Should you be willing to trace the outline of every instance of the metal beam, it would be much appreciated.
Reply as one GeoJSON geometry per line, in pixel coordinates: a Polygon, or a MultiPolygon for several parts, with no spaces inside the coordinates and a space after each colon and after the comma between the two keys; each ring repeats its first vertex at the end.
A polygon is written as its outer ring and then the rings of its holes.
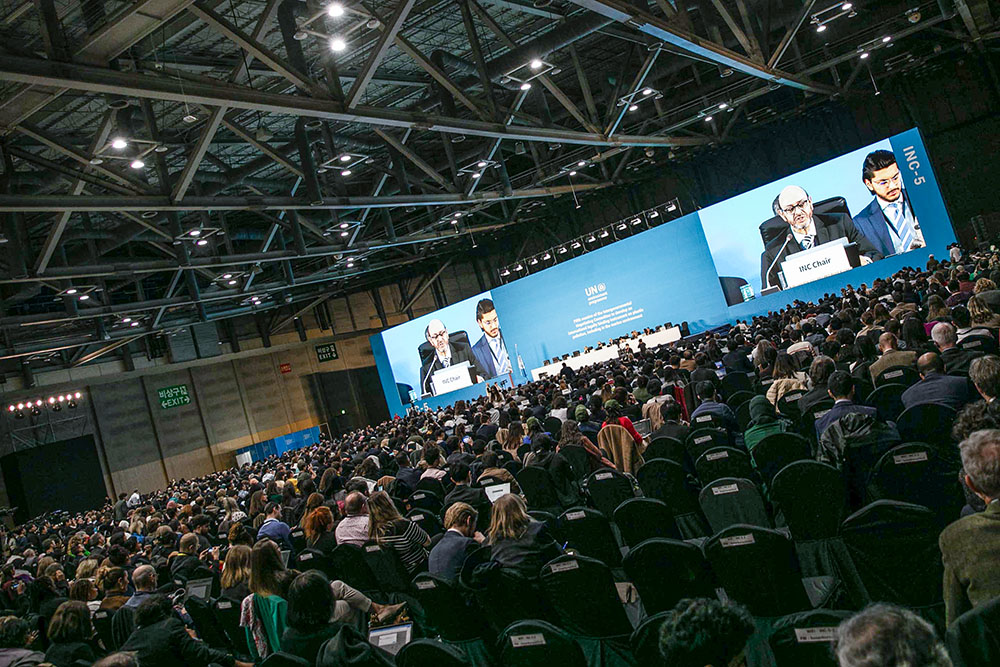
{"type": "Polygon", "coordinates": [[[202,128],[200,135],[174,187],[172,199],[176,201],[183,200],[196,175],[197,171],[228,108],[222,106],[213,108],[208,119],[202,128]]]}
{"type": "Polygon", "coordinates": [[[259,140],[246,128],[241,125],[234,120],[224,117],[222,121],[225,127],[241,138],[249,144],[269,157],[293,174],[300,178],[305,177],[302,171],[297,165],[286,158],[267,143],[259,140]]]}
{"type": "Polygon", "coordinates": [[[712,4],[721,16],[723,20],[749,57],[758,62],[763,62],[763,58],[759,51],[743,30],[737,23],[731,13],[722,2],[722,0],[711,0],[712,4]]]}
{"type": "Polygon", "coordinates": [[[92,92],[108,93],[138,97],[262,111],[384,127],[413,127],[426,130],[505,139],[554,143],[593,145],[688,146],[705,144],[707,140],[703,138],[622,135],[612,138],[599,135],[552,128],[531,127],[434,116],[386,108],[363,107],[347,110],[338,102],[300,96],[270,93],[221,83],[211,84],[195,81],[181,82],[173,78],[151,76],[81,65],[49,62],[45,60],[0,54],[0,80],[13,81],[92,92]]]}
{"type": "Polygon", "coordinates": [[[673,26],[666,19],[658,17],[623,0],[570,0],[574,3],[612,19],[675,47],[686,55],[705,60],[772,82],[817,93],[833,95],[839,91],[834,87],[814,82],[804,77],[768,67],[701,37],[673,26]]]}
{"type": "Polygon", "coordinates": [[[382,25],[381,32],[357,78],[354,82],[345,100],[345,104],[348,109],[354,108],[358,103],[379,66],[393,43],[403,24],[415,4],[415,0],[400,0],[387,22],[376,15],[382,25]]]}
{"type": "Polygon", "coordinates": [[[456,192],[456,187],[439,172],[411,149],[390,133],[377,127],[372,129],[376,134],[441,186],[450,192],[456,192]]]}
{"type": "Polygon", "coordinates": [[[440,275],[451,263],[452,259],[448,258],[432,275],[428,277],[414,293],[405,304],[400,307],[399,311],[404,312],[408,311],[426,290],[440,275]]]}
{"type": "Polygon", "coordinates": [[[270,50],[229,22],[211,9],[203,2],[196,2],[187,9],[213,29],[229,39],[267,66],[282,76],[302,91],[322,98],[326,93],[320,86],[308,78],[307,74],[296,71],[270,50]]]}
{"type": "Polygon", "coordinates": [[[90,353],[84,355],[72,363],[70,367],[77,367],[89,362],[117,349],[127,345],[147,335],[148,333],[144,332],[137,335],[133,335],[108,344],[90,353]]]}
{"type": "Polygon", "coordinates": [[[439,68],[430,60],[423,55],[411,42],[401,35],[397,35],[395,42],[398,47],[419,65],[433,78],[462,104],[472,111],[483,120],[489,120],[488,115],[466,95],[464,91],[456,85],[444,71],[439,68]]]}
{"type": "Polygon", "coordinates": [[[816,0],[808,0],[803,6],[795,20],[790,26],[767,62],[768,67],[774,67],[778,64],[797,33],[806,20],[811,15],[812,10],[816,3],[816,0]]]}
{"type": "Polygon", "coordinates": [[[294,321],[294,319],[300,316],[324,302],[333,297],[334,293],[328,293],[319,296],[308,304],[296,311],[290,316],[279,322],[272,327],[270,331],[272,335],[281,329],[294,321]]]}
{"type": "MultiPolygon", "coordinates": [[[[642,87],[645,80],[655,63],[661,50],[660,48],[654,47],[650,51],[643,65],[637,74],[628,92],[635,93],[642,87]]],[[[629,111],[629,103],[620,105],[618,114],[608,126],[605,131],[606,135],[611,136],[618,128],[624,116],[629,111]]],[[[618,100],[612,100],[617,103],[620,99],[618,100]]]]}

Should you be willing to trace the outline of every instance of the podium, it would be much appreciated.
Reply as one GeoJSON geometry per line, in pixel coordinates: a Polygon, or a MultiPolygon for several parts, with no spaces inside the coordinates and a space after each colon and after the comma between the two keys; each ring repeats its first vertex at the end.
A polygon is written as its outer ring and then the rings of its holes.
{"type": "Polygon", "coordinates": [[[784,290],[846,271],[861,265],[859,252],[856,243],[849,243],[846,238],[842,237],[787,256],[781,264],[780,279],[784,290]]]}
{"type": "Polygon", "coordinates": [[[439,369],[431,374],[431,384],[432,392],[435,396],[470,386],[475,383],[472,374],[471,362],[465,361],[460,363],[452,365],[448,367],[439,369]]]}

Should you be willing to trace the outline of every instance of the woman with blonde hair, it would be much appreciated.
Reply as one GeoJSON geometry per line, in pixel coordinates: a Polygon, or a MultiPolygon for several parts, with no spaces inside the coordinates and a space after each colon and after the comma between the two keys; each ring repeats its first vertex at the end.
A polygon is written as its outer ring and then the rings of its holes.
{"type": "MultiPolygon", "coordinates": [[[[518,449],[524,444],[524,439],[526,434],[523,423],[519,421],[512,421],[507,428],[506,434],[500,442],[504,450],[519,461],[517,454],[518,449]]],[[[501,436],[498,431],[498,438],[501,436]]]]}
{"type": "Polygon", "coordinates": [[[430,538],[426,532],[415,523],[401,516],[389,495],[383,491],[377,491],[370,496],[367,502],[369,521],[369,539],[396,552],[404,566],[411,575],[416,574],[427,561],[427,549],[430,545],[430,538]]]}
{"type": "Polygon", "coordinates": [[[504,569],[528,579],[538,578],[543,565],[563,553],[549,532],[545,524],[530,517],[527,513],[526,505],[522,497],[512,494],[506,494],[498,499],[492,506],[491,521],[487,536],[491,548],[491,559],[501,565],[504,569]]]}
{"type": "Polygon", "coordinates": [[[778,401],[787,393],[798,389],[807,390],[805,374],[798,370],[793,357],[784,351],[779,351],[776,357],[772,374],[773,381],[768,389],[766,396],[773,406],[777,407],[778,401]]]}
{"type": "Polygon", "coordinates": [[[221,590],[221,597],[237,602],[240,602],[250,594],[249,582],[251,567],[251,558],[252,548],[246,545],[239,544],[229,548],[226,555],[220,580],[221,590]]]}
{"type": "Polygon", "coordinates": [[[984,327],[990,329],[1000,329],[1000,315],[995,314],[988,306],[983,298],[975,294],[968,300],[967,305],[971,318],[971,322],[973,326],[984,327]]]}

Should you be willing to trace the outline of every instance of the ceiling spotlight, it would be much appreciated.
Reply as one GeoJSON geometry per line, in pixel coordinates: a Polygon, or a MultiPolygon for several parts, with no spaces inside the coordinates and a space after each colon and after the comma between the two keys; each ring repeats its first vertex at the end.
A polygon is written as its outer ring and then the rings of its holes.
{"type": "Polygon", "coordinates": [[[450,221],[450,224],[455,225],[459,224],[457,219],[454,219],[450,221]]]}
{"type": "Polygon", "coordinates": [[[671,202],[667,205],[666,210],[669,212],[673,212],[677,209],[676,204],[675,204],[671,202]]]}
{"type": "Polygon", "coordinates": [[[461,211],[457,211],[452,215],[457,218],[462,217],[463,213],[461,211]]]}
{"type": "Polygon", "coordinates": [[[199,229],[193,229],[189,231],[189,235],[193,237],[197,237],[201,235],[201,230],[199,229]]]}
{"type": "Polygon", "coordinates": [[[569,172],[569,176],[574,176],[578,173],[574,170],[572,170],[569,172]]]}
{"type": "Polygon", "coordinates": [[[538,261],[537,258],[532,258],[529,262],[530,265],[537,265],[538,261]]]}
{"type": "Polygon", "coordinates": [[[350,261],[346,263],[347,268],[352,268],[354,267],[354,263],[351,261],[350,261]]]}
{"type": "Polygon", "coordinates": [[[816,28],[816,33],[820,33],[824,32],[827,28],[828,27],[824,24],[818,24],[816,28]]]}
{"type": "Polygon", "coordinates": [[[479,161],[477,164],[477,168],[478,167],[481,169],[486,167],[487,166],[487,162],[483,161],[479,161]]]}
{"type": "Polygon", "coordinates": [[[132,318],[128,317],[124,317],[122,321],[124,323],[128,323],[132,321],[132,318]]]}
{"type": "Polygon", "coordinates": [[[119,137],[112,140],[112,147],[118,150],[121,150],[127,147],[128,143],[124,138],[119,137]]]}
{"type": "Polygon", "coordinates": [[[346,177],[351,175],[352,171],[350,169],[346,169],[341,171],[341,176],[346,177]]]}
{"type": "Polygon", "coordinates": [[[659,217],[659,215],[658,211],[654,210],[648,214],[649,219],[650,218],[654,218],[659,217]]]}
{"type": "Polygon", "coordinates": [[[609,236],[609,232],[606,230],[602,230],[599,235],[601,239],[602,238],[606,238],[609,236]]]}
{"type": "Polygon", "coordinates": [[[328,6],[327,11],[327,15],[332,18],[340,17],[344,15],[345,11],[344,7],[339,3],[333,3],[328,6]]]}
{"type": "Polygon", "coordinates": [[[198,239],[200,240],[196,241],[196,245],[202,247],[206,246],[209,243],[207,239],[198,239]]]}
{"type": "Polygon", "coordinates": [[[330,49],[335,52],[341,52],[345,50],[347,46],[345,40],[339,37],[335,37],[330,40],[329,45],[330,49]]]}
{"type": "Polygon", "coordinates": [[[182,118],[183,122],[188,124],[192,124],[198,121],[198,117],[194,114],[188,113],[182,118]]]}
{"type": "Polygon", "coordinates": [[[892,37],[888,35],[882,38],[882,43],[887,43],[891,41],[892,37]]]}
{"type": "Polygon", "coordinates": [[[729,106],[727,102],[723,102],[718,105],[718,109],[721,110],[725,110],[729,106]]]}
{"type": "Polygon", "coordinates": [[[81,398],[81,394],[78,390],[76,393],[75,391],[74,397],[77,399],[81,398]]]}
{"type": "Polygon", "coordinates": [[[641,224],[641,219],[637,217],[632,220],[631,223],[634,226],[641,224]]]}
{"type": "Polygon", "coordinates": [[[227,281],[227,285],[232,286],[236,285],[237,283],[238,282],[234,279],[230,279],[232,280],[227,281]]]}
{"type": "Polygon", "coordinates": [[[85,294],[83,294],[78,297],[78,299],[81,301],[85,301],[90,299],[89,295],[85,294]]]}
{"type": "Polygon", "coordinates": [[[89,164],[94,165],[99,165],[103,163],[103,159],[99,157],[96,156],[91,158],[90,157],[89,164]]]}
{"type": "Polygon", "coordinates": [[[164,153],[168,151],[169,147],[163,144],[158,144],[153,148],[154,152],[159,153],[164,153]]]}
{"type": "Polygon", "coordinates": [[[77,293],[79,291],[75,288],[69,288],[64,292],[68,295],[72,295],[77,293]]]}
{"type": "Polygon", "coordinates": [[[581,247],[581,244],[578,242],[576,241],[571,244],[571,246],[572,248],[577,249],[581,247]]]}
{"type": "Polygon", "coordinates": [[[543,62],[539,59],[533,59],[529,65],[532,70],[538,70],[542,68],[543,62]]]}
{"type": "Polygon", "coordinates": [[[531,84],[527,82],[525,82],[520,85],[520,90],[525,91],[529,90],[531,88],[531,84]]]}
{"type": "Polygon", "coordinates": [[[559,253],[557,254],[563,254],[567,252],[567,248],[565,247],[560,247],[557,252],[559,253]]]}
{"type": "Polygon", "coordinates": [[[629,111],[632,112],[636,111],[638,109],[638,105],[636,104],[631,104],[628,108],[629,111]]]}
{"type": "Polygon", "coordinates": [[[585,240],[588,242],[592,243],[596,241],[596,239],[594,235],[592,234],[585,240]]]}
{"type": "Polygon", "coordinates": [[[860,58],[862,59],[866,59],[868,58],[870,54],[866,51],[865,51],[860,54],[860,58]]]}
{"type": "Polygon", "coordinates": [[[586,161],[582,160],[580,160],[577,164],[578,167],[583,167],[587,165],[586,161]]]}
{"type": "Polygon", "coordinates": [[[348,162],[351,160],[351,156],[348,154],[344,154],[339,157],[340,162],[348,162]]]}
{"type": "Polygon", "coordinates": [[[17,409],[22,411],[25,406],[23,402],[17,405],[17,409]]]}
{"type": "Polygon", "coordinates": [[[341,237],[345,237],[349,236],[349,233],[346,231],[342,231],[340,234],[341,237]]]}
{"type": "Polygon", "coordinates": [[[710,115],[705,117],[705,122],[710,122],[713,120],[713,116],[710,115]]]}
{"type": "Polygon", "coordinates": [[[848,11],[852,9],[853,5],[851,2],[844,2],[841,6],[841,10],[844,11],[848,11]]]}
{"type": "Polygon", "coordinates": [[[519,271],[523,270],[523,265],[520,263],[518,263],[514,268],[515,271],[519,271]]]}
{"type": "Polygon", "coordinates": [[[137,158],[130,163],[130,167],[137,170],[145,167],[145,164],[143,160],[139,158],[137,158]]]}
{"type": "Polygon", "coordinates": [[[617,226],[617,229],[620,231],[627,229],[627,225],[624,223],[622,223],[617,226]]]}
{"type": "Polygon", "coordinates": [[[551,258],[551,254],[548,252],[546,252],[543,256],[542,260],[548,260],[551,258]]]}
{"type": "Polygon", "coordinates": [[[653,89],[646,87],[648,88],[643,89],[642,91],[642,95],[645,96],[651,95],[654,92],[653,89]]]}
{"type": "Polygon", "coordinates": [[[226,280],[230,279],[234,276],[230,273],[226,273],[224,274],[223,274],[222,278],[226,280]]]}
{"type": "Polygon", "coordinates": [[[482,173],[476,172],[475,172],[471,174],[472,179],[476,179],[480,178],[481,174],[482,173]]]}
{"type": "Polygon", "coordinates": [[[137,327],[141,324],[137,321],[133,321],[130,325],[132,327],[137,327]]]}

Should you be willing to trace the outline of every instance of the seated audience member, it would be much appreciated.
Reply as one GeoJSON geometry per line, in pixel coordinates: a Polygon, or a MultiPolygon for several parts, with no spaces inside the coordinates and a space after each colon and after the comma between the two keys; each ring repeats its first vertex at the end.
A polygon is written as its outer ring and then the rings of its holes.
{"type": "Polygon", "coordinates": [[[93,667],[139,667],[139,663],[134,653],[126,652],[117,652],[109,655],[99,660],[93,664],[93,667]]]}
{"type": "Polygon", "coordinates": [[[99,609],[111,612],[116,611],[128,601],[130,597],[127,593],[128,585],[128,576],[125,569],[118,567],[111,567],[104,571],[99,580],[104,596],[100,602],[99,609]]]}
{"type": "Polygon", "coordinates": [[[369,521],[368,539],[394,551],[411,576],[417,573],[426,562],[427,556],[427,549],[430,545],[430,539],[426,532],[415,523],[401,516],[388,494],[382,490],[373,494],[367,501],[369,521]]]}
{"type": "Polygon", "coordinates": [[[873,381],[882,373],[890,368],[903,367],[915,367],[917,353],[913,351],[899,351],[898,346],[898,339],[893,333],[887,332],[880,335],[878,346],[881,356],[869,366],[869,372],[873,381]]]}
{"type": "Polygon", "coordinates": [[[305,519],[304,530],[307,548],[317,550],[328,556],[338,544],[334,531],[334,515],[329,507],[322,505],[312,510],[305,519]]]}
{"type": "Polygon", "coordinates": [[[817,420],[815,428],[817,436],[821,436],[830,424],[846,414],[857,413],[875,416],[878,411],[872,407],[857,404],[853,401],[855,392],[854,381],[851,375],[843,371],[835,371],[828,380],[827,389],[829,397],[834,399],[834,405],[832,409],[817,420]]]}
{"type": "Polygon", "coordinates": [[[938,638],[932,625],[909,610],[885,604],[875,604],[845,620],[838,626],[832,648],[840,667],[953,667],[946,648],[938,638]]]}
{"type": "Polygon", "coordinates": [[[212,664],[228,667],[251,667],[253,663],[239,661],[227,652],[209,647],[205,642],[193,638],[182,622],[174,613],[170,600],[164,595],[151,595],[140,604],[136,613],[136,629],[121,648],[123,652],[134,653],[141,667],[176,667],[180,665],[196,667],[207,667],[212,664]]]}
{"type": "Polygon", "coordinates": [[[264,513],[266,518],[258,530],[257,535],[258,540],[266,538],[275,542],[281,550],[289,550],[294,556],[294,550],[291,538],[291,532],[289,526],[281,520],[282,512],[281,505],[274,502],[269,502],[265,507],[264,513]]]}
{"type": "MultiPolygon", "coordinates": [[[[282,651],[306,660],[310,664],[314,664],[321,648],[325,643],[339,632],[343,622],[333,620],[337,615],[335,609],[336,601],[330,583],[324,574],[316,570],[311,570],[297,576],[290,586],[285,629],[281,639],[282,651]]],[[[347,614],[351,611],[348,605],[347,614]]]]}
{"type": "Polygon", "coordinates": [[[973,336],[980,336],[989,337],[995,333],[988,328],[978,325],[973,325],[971,315],[968,309],[964,304],[953,307],[951,312],[953,322],[956,328],[956,335],[958,342],[962,342],[966,338],[973,336]]]}
{"type": "Polygon", "coordinates": [[[729,352],[724,355],[722,361],[727,372],[741,372],[753,375],[754,369],[753,365],[750,359],[751,350],[746,344],[746,340],[741,334],[737,334],[732,339],[729,352]]]}
{"type": "Polygon", "coordinates": [[[449,475],[455,486],[444,498],[443,507],[445,511],[452,504],[458,502],[465,502],[477,508],[482,507],[489,502],[483,489],[472,486],[471,471],[469,465],[458,463],[451,467],[449,475]]]}
{"type": "Polygon", "coordinates": [[[993,355],[987,355],[973,360],[969,369],[969,377],[978,393],[986,403],[992,403],[1000,393],[1000,357],[993,355]]]}
{"type": "Polygon", "coordinates": [[[947,526],[938,538],[944,566],[944,596],[947,620],[949,624],[966,611],[1000,596],[1000,429],[975,431],[960,443],[965,485],[985,503],[985,511],[966,516],[947,526]]]}
{"type": "Polygon", "coordinates": [[[186,580],[191,577],[195,570],[199,569],[202,565],[198,555],[199,543],[198,536],[194,533],[187,533],[180,539],[178,552],[171,556],[169,563],[170,572],[172,577],[186,580]]]}
{"type": "Polygon", "coordinates": [[[619,425],[625,428],[628,432],[637,446],[642,444],[642,438],[635,429],[631,419],[623,414],[622,406],[616,399],[610,399],[604,403],[603,407],[606,414],[605,420],[600,427],[603,428],[610,424],[619,425]]]}
{"type": "Polygon", "coordinates": [[[26,620],[13,616],[2,616],[0,620],[0,665],[8,667],[34,667],[45,660],[45,654],[27,648],[28,642],[29,626],[26,620]]]}
{"type": "Polygon", "coordinates": [[[909,408],[915,405],[930,403],[941,404],[959,411],[968,401],[968,381],[964,378],[945,375],[945,365],[941,357],[934,353],[926,353],[918,359],[917,367],[921,380],[903,392],[901,399],[905,408],[909,408]]]}
{"type": "Polygon", "coordinates": [[[799,414],[804,414],[821,402],[828,399],[828,393],[827,384],[830,376],[837,368],[833,359],[827,356],[821,355],[812,360],[808,373],[808,377],[810,389],[798,401],[799,414]]]}
{"type": "Polygon", "coordinates": [[[722,419],[727,429],[731,431],[737,430],[738,426],[735,415],[730,407],[724,403],[718,402],[716,388],[711,382],[701,382],[696,385],[698,399],[702,402],[691,414],[691,422],[695,423],[697,417],[703,414],[712,414],[722,419]]]}
{"type": "Polygon", "coordinates": [[[705,352],[700,352],[694,356],[697,364],[696,369],[691,372],[691,382],[696,384],[702,382],[710,382],[717,390],[721,390],[721,380],[711,360],[705,352]]]}
{"type": "Polygon", "coordinates": [[[524,462],[525,467],[531,466],[543,468],[549,473],[555,491],[560,503],[564,507],[570,507],[580,502],[580,494],[573,471],[567,459],[554,450],[555,442],[546,434],[542,434],[534,439],[531,453],[526,456],[524,462]]]}
{"type": "Polygon", "coordinates": [[[969,366],[974,358],[973,354],[957,347],[957,336],[955,328],[951,323],[945,322],[936,323],[931,332],[931,336],[939,351],[947,373],[957,373],[968,376],[969,366]]]}
{"type": "Polygon", "coordinates": [[[251,568],[251,547],[244,545],[236,545],[229,548],[226,555],[220,581],[221,589],[221,597],[239,603],[250,594],[249,584],[251,568]]]}
{"type": "Polygon", "coordinates": [[[337,544],[351,544],[357,546],[362,546],[368,541],[369,523],[366,496],[358,491],[347,494],[344,503],[345,518],[335,527],[335,536],[337,544]]]}
{"type": "Polygon", "coordinates": [[[581,447],[586,451],[589,467],[588,473],[604,467],[614,467],[612,462],[606,458],[593,442],[593,441],[581,432],[579,422],[570,418],[562,423],[560,440],[556,448],[557,453],[566,447],[581,447]]]}
{"type": "Polygon", "coordinates": [[[678,439],[681,443],[685,442],[690,430],[689,425],[682,421],[682,408],[676,401],[672,400],[664,401],[660,406],[660,411],[663,423],[659,428],[651,433],[649,437],[651,442],[660,437],[668,437],[678,439]]]}
{"type": "Polygon", "coordinates": [[[456,502],[449,506],[445,513],[444,524],[446,531],[436,545],[431,549],[428,561],[428,571],[432,574],[453,582],[457,580],[467,556],[484,542],[485,537],[476,530],[478,513],[473,506],[463,502],[456,502]]]}
{"type": "Polygon", "coordinates": [[[771,376],[773,380],[767,390],[766,396],[773,406],[777,406],[780,399],[788,392],[799,390],[806,390],[806,375],[799,371],[793,357],[786,352],[779,351],[777,355],[771,376]]]}
{"type": "Polygon", "coordinates": [[[507,571],[527,579],[534,579],[538,577],[544,564],[561,554],[561,550],[549,532],[545,524],[533,519],[527,514],[525,502],[521,497],[513,494],[506,494],[493,503],[490,527],[488,533],[489,543],[491,547],[491,560],[498,563],[507,571]]]}
{"type": "Polygon", "coordinates": [[[744,433],[744,442],[746,449],[750,452],[765,436],[790,431],[793,425],[790,421],[780,418],[776,413],[773,405],[763,396],[757,395],[750,400],[750,415],[751,419],[749,427],[744,433]]]}
{"type": "Polygon", "coordinates": [[[90,641],[94,634],[90,618],[90,611],[84,602],[76,601],[66,601],[59,606],[48,625],[47,634],[50,644],[45,654],[45,661],[51,663],[56,667],[73,667],[77,661],[93,662],[97,657],[90,641]]]}
{"type": "Polygon", "coordinates": [[[671,611],[669,616],[662,624],[659,634],[659,646],[663,665],[674,667],[737,667],[746,665],[746,645],[755,628],[753,619],[745,608],[736,603],[699,598],[680,600],[671,611]]]}
{"type": "Polygon", "coordinates": [[[150,565],[141,565],[133,572],[132,579],[135,591],[128,601],[124,603],[123,607],[136,608],[147,597],[155,592],[158,584],[156,570],[150,565]]]}
{"type": "Polygon", "coordinates": [[[421,462],[423,469],[420,479],[430,478],[442,481],[447,474],[444,469],[445,465],[445,460],[440,448],[435,445],[432,445],[425,448],[421,462]]]}

